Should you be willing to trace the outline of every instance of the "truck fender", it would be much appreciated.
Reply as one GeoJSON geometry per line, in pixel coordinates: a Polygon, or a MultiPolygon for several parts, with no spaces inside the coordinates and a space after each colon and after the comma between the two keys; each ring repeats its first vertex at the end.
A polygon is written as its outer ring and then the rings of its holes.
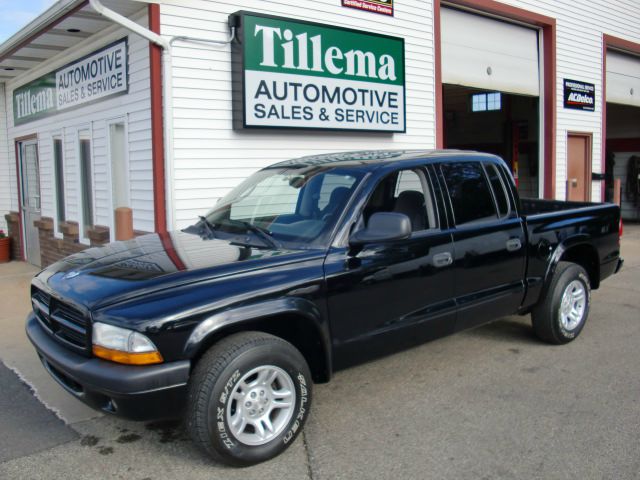
{"type": "Polygon", "coordinates": [[[585,235],[577,235],[564,240],[557,245],[550,257],[548,265],[545,274],[542,290],[540,296],[540,300],[545,298],[558,265],[567,251],[577,247],[584,247],[594,251],[597,257],[597,253],[594,247],[587,241],[588,237],[585,235]]]}
{"type": "MultiPolygon", "coordinates": [[[[219,338],[224,335],[225,331],[236,332],[243,329],[243,324],[250,330],[252,323],[263,320],[272,319],[273,322],[277,322],[277,317],[294,316],[307,322],[321,349],[319,360],[324,364],[319,369],[323,371],[317,376],[324,381],[328,381],[332,370],[331,347],[329,329],[327,322],[316,305],[309,300],[298,297],[286,297],[249,304],[245,304],[237,307],[215,313],[200,322],[191,333],[185,345],[184,353],[187,358],[193,358],[197,356],[219,338]]],[[[315,370],[314,366],[310,365],[311,370],[315,370]]]]}

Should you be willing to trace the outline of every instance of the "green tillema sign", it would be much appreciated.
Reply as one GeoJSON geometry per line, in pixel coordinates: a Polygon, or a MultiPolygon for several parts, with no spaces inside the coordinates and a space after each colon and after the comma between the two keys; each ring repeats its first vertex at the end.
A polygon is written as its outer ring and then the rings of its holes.
{"type": "Polygon", "coordinates": [[[17,125],[43,117],[56,111],[56,103],[55,99],[56,85],[56,77],[54,71],[14,91],[13,100],[13,105],[14,123],[17,125]]]}
{"type": "Polygon", "coordinates": [[[406,131],[404,39],[346,28],[242,11],[232,15],[231,22],[239,30],[236,40],[232,45],[233,97],[234,127],[238,129],[251,128],[294,128],[332,130],[352,130],[393,133],[406,131]]]}
{"type": "Polygon", "coordinates": [[[244,68],[248,70],[256,70],[343,79],[359,80],[400,85],[404,85],[404,44],[403,39],[364,32],[278,18],[244,15],[242,20],[244,33],[244,68]]]}

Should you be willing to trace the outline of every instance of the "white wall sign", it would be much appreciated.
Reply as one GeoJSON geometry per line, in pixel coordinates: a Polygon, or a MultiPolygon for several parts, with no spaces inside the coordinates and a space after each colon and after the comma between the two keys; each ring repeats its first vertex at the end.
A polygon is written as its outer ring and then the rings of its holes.
{"type": "Polygon", "coordinates": [[[14,121],[16,125],[24,123],[68,109],[116,95],[128,92],[128,77],[127,38],[124,38],[67,65],[55,71],[41,77],[15,90],[13,94],[14,100],[14,121]]]}

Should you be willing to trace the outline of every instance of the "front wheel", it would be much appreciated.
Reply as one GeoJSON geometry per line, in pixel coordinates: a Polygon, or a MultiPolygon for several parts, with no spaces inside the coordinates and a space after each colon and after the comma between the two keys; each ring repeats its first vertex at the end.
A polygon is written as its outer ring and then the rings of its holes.
{"type": "Polygon", "coordinates": [[[193,440],[217,460],[236,466],[247,466],[267,460],[281,453],[291,444],[302,429],[307,417],[311,403],[311,385],[309,369],[304,358],[294,346],[280,338],[260,332],[244,332],[227,337],[206,352],[197,365],[190,383],[187,413],[187,427],[193,440]]]}
{"type": "Polygon", "coordinates": [[[584,268],[576,264],[568,262],[560,262],[557,267],[545,298],[532,312],[532,322],[535,333],[541,340],[554,344],[565,344],[575,339],[581,332],[588,316],[590,303],[590,284],[588,276],[584,268]]]}

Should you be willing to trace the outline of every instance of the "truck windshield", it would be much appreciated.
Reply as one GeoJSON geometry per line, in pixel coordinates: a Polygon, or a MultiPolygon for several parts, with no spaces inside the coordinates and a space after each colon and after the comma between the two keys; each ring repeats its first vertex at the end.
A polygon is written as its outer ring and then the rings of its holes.
{"type": "Polygon", "coordinates": [[[242,233],[252,237],[256,244],[266,248],[278,246],[293,248],[316,248],[325,246],[336,222],[364,175],[362,171],[353,168],[324,166],[306,166],[298,168],[289,167],[264,169],[251,176],[219,201],[213,210],[200,219],[212,237],[226,238],[234,234],[242,233]]]}

